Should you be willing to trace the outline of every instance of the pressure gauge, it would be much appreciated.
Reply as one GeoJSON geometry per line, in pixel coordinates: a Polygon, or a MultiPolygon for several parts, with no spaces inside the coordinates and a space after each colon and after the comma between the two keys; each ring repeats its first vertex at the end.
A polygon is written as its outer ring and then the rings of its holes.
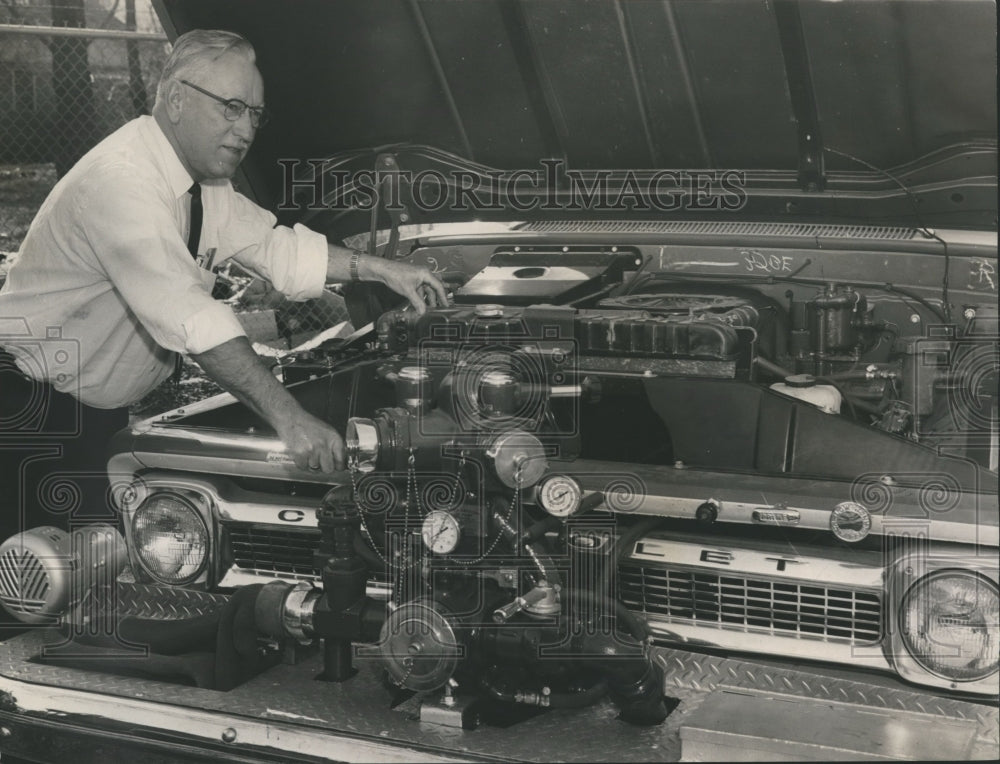
{"type": "Polygon", "coordinates": [[[564,475],[552,475],[544,480],[537,488],[537,499],[539,503],[550,515],[561,518],[568,517],[579,509],[583,495],[582,487],[575,479],[564,475]]]}
{"type": "Polygon", "coordinates": [[[433,510],[425,517],[422,526],[422,538],[425,545],[428,549],[436,554],[449,554],[457,547],[460,536],[460,527],[458,522],[450,513],[440,510],[433,510]]]}

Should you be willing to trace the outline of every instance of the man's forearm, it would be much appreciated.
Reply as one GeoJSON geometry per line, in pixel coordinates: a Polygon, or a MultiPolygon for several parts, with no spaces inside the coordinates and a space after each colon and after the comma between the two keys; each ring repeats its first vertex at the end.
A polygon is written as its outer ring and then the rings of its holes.
{"type": "MultiPolygon", "coordinates": [[[[351,281],[355,275],[350,273],[350,262],[355,250],[328,243],[327,282],[342,282],[351,281]]],[[[366,281],[371,280],[378,280],[375,272],[379,263],[372,263],[381,259],[364,254],[358,258],[358,279],[366,281]]]]}
{"type": "Polygon", "coordinates": [[[272,426],[285,446],[286,452],[300,469],[308,469],[330,473],[345,468],[345,449],[343,439],[332,426],[304,411],[290,394],[268,370],[253,351],[246,337],[237,337],[202,353],[192,356],[213,379],[232,393],[272,426]]]}
{"type": "Polygon", "coordinates": [[[277,430],[277,423],[294,412],[298,406],[293,397],[270,372],[252,349],[246,337],[237,337],[199,354],[193,354],[192,357],[212,379],[234,395],[277,430]]]}
{"type": "Polygon", "coordinates": [[[442,307],[448,305],[448,298],[443,284],[427,267],[360,254],[357,258],[356,272],[352,273],[351,264],[356,252],[333,244],[328,244],[327,281],[350,281],[355,280],[380,282],[407,299],[418,312],[423,313],[427,306],[442,307]]]}

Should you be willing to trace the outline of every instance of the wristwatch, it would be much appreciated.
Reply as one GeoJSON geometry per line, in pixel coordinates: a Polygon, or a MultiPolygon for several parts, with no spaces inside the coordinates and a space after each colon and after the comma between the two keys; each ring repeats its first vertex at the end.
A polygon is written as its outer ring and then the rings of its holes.
{"type": "Polygon", "coordinates": [[[359,270],[359,265],[360,259],[363,253],[358,250],[352,250],[349,262],[349,276],[351,281],[355,282],[360,281],[359,270]]]}

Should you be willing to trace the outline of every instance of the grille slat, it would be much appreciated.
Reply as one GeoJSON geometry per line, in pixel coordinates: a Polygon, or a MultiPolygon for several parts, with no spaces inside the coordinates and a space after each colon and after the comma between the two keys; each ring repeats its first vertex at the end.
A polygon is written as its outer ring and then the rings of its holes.
{"type": "Polygon", "coordinates": [[[316,574],[313,568],[313,555],[319,544],[320,535],[318,530],[289,531],[278,529],[232,525],[228,527],[229,547],[234,565],[242,570],[267,574],[280,574],[298,577],[314,578],[316,574]]]}
{"type": "Polygon", "coordinates": [[[715,575],[711,573],[623,565],[619,582],[621,599],[629,607],[651,615],[695,621],[702,626],[715,625],[720,628],[738,628],[780,635],[795,635],[803,638],[845,641],[861,644],[877,641],[881,634],[881,603],[878,595],[869,591],[854,591],[841,588],[826,588],[821,585],[715,575]]]}

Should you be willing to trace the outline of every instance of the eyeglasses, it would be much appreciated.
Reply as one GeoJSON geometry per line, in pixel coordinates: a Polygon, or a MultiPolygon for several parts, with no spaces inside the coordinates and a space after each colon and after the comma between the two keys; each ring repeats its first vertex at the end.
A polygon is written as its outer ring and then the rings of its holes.
{"type": "Polygon", "coordinates": [[[224,117],[229,121],[234,122],[239,120],[245,112],[249,111],[251,125],[256,130],[268,122],[269,114],[265,107],[252,107],[238,99],[225,99],[186,80],[181,79],[180,82],[224,105],[224,117]]]}

